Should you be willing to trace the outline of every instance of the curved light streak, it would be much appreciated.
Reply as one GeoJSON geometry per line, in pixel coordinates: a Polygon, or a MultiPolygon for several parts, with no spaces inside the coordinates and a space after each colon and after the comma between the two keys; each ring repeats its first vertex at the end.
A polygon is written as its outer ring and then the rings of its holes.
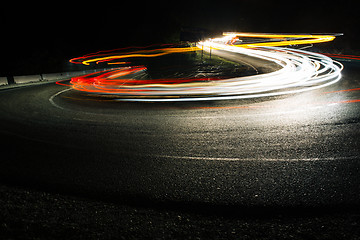
{"type": "Polygon", "coordinates": [[[153,48],[154,44],[146,47],[131,47],[119,49],[116,49],[108,51],[101,51],[94,53],[88,54],[82,57],[70,59],[70,63],[89,65],[92,63],[96,63],[97,64],[101,62],[107,62],[107,64],[123,64],[129,62],[117,62],[115,63],[110,61],[117,60],[126,58],[151,57],[157,57],[173,53],[177,53],[194,51],[198,48],[192,47],[175,47],[171,44],[163,44],[162,46],[172,45],[168,47],[158,48],[153,48]]]}
{"type": "MultiPolygon", "coordinates": [[[[307,51],[282,47],[286,45],[315,43],[331,41],[336,37],[332,35],[296,35],[233,33],[225,33],[223,38],[211,39],[197,43],[197,47],[206,51],[214,49],[236,53],[261,59],[272,62],[278,65],[280,69],[273,72],[249,76],[223,79],[196,78],[184,79],[180,78],[170,79],[142,79],[137,77],[146,71],[146,67],[142,66],[116,68],[111,70],[103,71],[71,79],[72,89],[99,94],[115,95],[118,101],[148,101],[152,102],[225,100],[264,97],[303,92],[320,88],[333,84],[340,80],[343,66],[339,63],[324,55],[307,51]],[[233,44],[238,37],[254,37],[264,39],[262,42],[233,44]]],[[[99,52],[70,60],[70,62],[86,64],[104,62],[109,64],[113,61],[135,57],[155,57],[173,53],[196,51],[194,47],[168,47],[159,49],[144,48],[136,49],[127,49],[121,53],[108,51],[99,52]]]]}
{"type": "MultiPolygon", "coordinates": [[[[249,48],[269,46],[269,47],[274,46],[285,46],[292,45],[311,44],[325,42],[333,41],[336,36],[334,35],[314,35],[292,34],[276,34],[254,33],[242,33],[230,32],[226,32],[222,35],[233,37],[240,37],[261,38],[270,39],[270,41],[263,41],[259,43],[240,44],[236,46],[244,48],[249,48]]],[[[338,35],[343,35],[341,34],[335,34],[338,35]]]]}

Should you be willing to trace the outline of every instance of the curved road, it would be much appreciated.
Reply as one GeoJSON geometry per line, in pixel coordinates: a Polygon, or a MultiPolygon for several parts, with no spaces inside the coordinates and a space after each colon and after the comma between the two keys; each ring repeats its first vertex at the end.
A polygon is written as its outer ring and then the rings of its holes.
{"type": "Polygon", "coordinates": [[[271,206],[284,207],[359,204],[360,200],[360,99],[360,62],[345,61],[342,80],[336,84],[326,88],[293,95],[247,100],[187,103],[140,103],[120,102],[81,93],[53,83],[0,90],[0,131],[2,142],[3,156],[0,162],[0,175],[2,183],[46,189],[57,192],[109,198],[127,201],[144,201],[247,206],[271,206]]]}

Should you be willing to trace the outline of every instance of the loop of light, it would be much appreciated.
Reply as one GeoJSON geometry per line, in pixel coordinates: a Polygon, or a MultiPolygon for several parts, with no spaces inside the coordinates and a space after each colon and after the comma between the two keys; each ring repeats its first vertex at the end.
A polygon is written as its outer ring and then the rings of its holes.
{"type": "MultiPolygon", "coordinates": [[[[207,51],[214,49],[231,52],[262,59],[272,62],[278,65],[280,69],[273,72],[249,76],[223,79],[194,78],[186,79],[139,79],[139,75],[143,74],[146,69],[144,66],[128,67],[123,67],[72,78],[71,82],[73,89],[92,93],[116,95],[118,101],[194,101],[240,99],[280,95],[307,91],[327,86],[340,80],[343,66],[339,63],[324,55],[302,50],[280,47],[280,46],[305,44],[331,41],[336,37],[332,35],[296,35],[233,33],[225,33],[223,37],[197,43],[197,47],[207,51]],[[231,44],[239,37],[258,38],[267,39],[261,42],[253,43],[242,43],[235,45],[231,44]]],[[[120,59],[136,57],[155,57],[173,53],[195,51],[195,48],[166,47],[158,49],[145,48],[131,49],[120,52],[104,51],[70,60],[70,62],[86,64],[104,62],[109,64],[120,59]]]]}

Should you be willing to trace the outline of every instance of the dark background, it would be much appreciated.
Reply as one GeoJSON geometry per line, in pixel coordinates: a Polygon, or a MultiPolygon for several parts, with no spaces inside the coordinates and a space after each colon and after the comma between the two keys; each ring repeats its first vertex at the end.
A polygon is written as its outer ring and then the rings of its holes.
{"type": "Polygon", "coordinates": [[[344,33],[344,36],[338,37],[335,42],[322,44],[326,51],[347,54],[360,54],[357,42],[359,35],[359,19],[358,8],[355,1],[348,0],[342,1],[266,1],[244,0],[242,1],[170,1],[157,3],[153,1],[144,2],[140,1],[98,2],[58,2],[50,1],[45,4],[23,3],[12,3],[12,6],[4,5],[1,16],[2,34],[0,76],[34,74],[49,72],[76,70],[67,60],[92,52],[128,46],[141,46],[156,43],[179,42],[181,33],[190,29],[203,30],[212,35],[220,34],[224,31],[260,32],[277,33],[344,33]]]}

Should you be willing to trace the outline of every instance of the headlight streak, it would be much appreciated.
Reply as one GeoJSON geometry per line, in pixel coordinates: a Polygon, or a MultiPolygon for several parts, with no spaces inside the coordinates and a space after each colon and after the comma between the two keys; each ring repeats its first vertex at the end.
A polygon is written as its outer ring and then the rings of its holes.
{"type": "MultiPolygon", "coordinates": [[[[328,35],[297,35],[230,33],[225,33],[223,37],[197,43],[197,47],[206,51],[211,49],[231,52],[262,59],[279,65],[280,69],[273,72],[249,76],[223,79],[214,78],[166,79],[138,79],[138,75],[147,70],[142,66],[117,68],[90,74],[71,79],[72,89],[93,93],[115,96],[115,100],[122,101],[140,101],[159,102],[182,101],[198,101],[221,100],[254,98],[280,95],[304,92],[328,86],[335,83],[341,79],[342,64],[324,55],[303,50],[280,47],[286,45],[324,42],[333,40],[336,36],[328,35]],[[232,38],[239,37],[258,37],[271,40],[260,43],[253,43],[233,45],[232,38]]],[[[143,49],[129,50],[122,54],[114,54],[110,51],[105,51],[70,60],[70,62],[86,64],[104,62],[110,64],[112,60],[126,59],[134,57],[155,57],[173,53],[195,51],[194,47],[185,48],[175,47],[167,47],[159,49],[143,49]]]]}

